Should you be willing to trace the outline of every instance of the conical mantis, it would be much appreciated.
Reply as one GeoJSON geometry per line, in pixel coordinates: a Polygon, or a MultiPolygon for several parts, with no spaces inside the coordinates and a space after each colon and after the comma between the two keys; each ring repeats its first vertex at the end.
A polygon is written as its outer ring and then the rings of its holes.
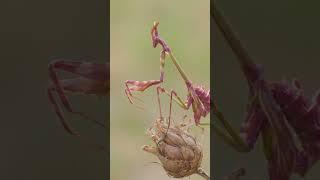
{"type": "MultiPolygon", "coordinates": [[[[168,45],[160,36],[158,30],[159,22],[154,22],[154,23],[151,29],[151,38],[153,46],[155,49],[159,43],[161,47],[160,58],[160,76],[159,80],[149,80],[145,81],[129,80],[125,81],[125,93],[127,96],[130,103],[134,103],[133,100],[133,91],[144,91],[152,86],[156,86],[158,102],[159,106],[160,117],[159,119],[162,123],[157,123],[158,126],[163,123],[162,120],[168,120],[164,124],[167,126],[164,128],[158,128],[165,130],[159,137],[151,133],[153,138],[157,137],[156,140],[157,146],[152,148],[149,147],[144,149],[149,152],[158,152],[156,147],[160,147],[166,140],[171,132],[168,131],[174,129],[170,127],[171,121],[172,101],[175,101],[182,109],[189,110],[191,106],[193,111],[194,117],[194,121],[196,125],[202,124],[200,122],[201,118],[205,117],[210,111],[210,90],[206,90],[201,86],[197,86],[192,83],[179,63],[173,53],[171,49],[168,45]],[[170,59],[176,68],[186,85],[188,93],[187,97],[185,101],[180,98],[174,90],[167,90],[161,86],[164,81],[164,68],[166,56],[170,56],[170,59]],[[170,111],[168,119],[163,117],[160,102],[160,93],[164,93],[170,97],[170,111]]],[[[188,164],[186,168],[191,165],[189,162],[179,160],[177,164],[172,164],[174,168],[177,168],[185,163],[188,164]]],[[[195,169],[200,171],[196,172],[205,179],[209,179],[209,176],[205,172],[200,169],[195,169]]],[[[183,168],[178,171],[184,172],[185,170],[183,168]]],[[[200,159],[197,163],[201,163],[200,159]]],[[[176,177],[182,177],[181,175],[176,177]]],[[[187,126],[189,127],[191,123],[187,126]]],[[[186,175],[191,175],[187,173],[186,175]]],[[[193,173],[193,171],[189,171],[193,173]]],[[[192,153],[196,154],[195,152],[192,153]]],[[[202,151],[201,156],[202,158],[202,151]]]]}
{"type": "Polygon", "coordinates": [[[263,142],[265,155],[268,162],[269,176],[269,180],[289,180],[291,175],[295,173],[304,176],[308,171],[320,158],[320,148],[318,145],[320,141],[320,105],[320,96],[316,95],[313,101],[304,95],[300,84],[297,80],[293,80],[291,84],[284,81],[266,81],[262,73],[262,67],[256,64],[247,52],[226,21],[217,8],[215,2],[211,0],[211,15],[224,37],[235,54],[249,86],[249,100],[247,114],[245,121],[239,133],[232,127],[215,105],[213,109],[215,115],[222,124],[226,132],[213,123],[213,132],[225,140],[225,142],[241,152],[247,152],[251,150],[259,135],[261,134],[263,142]],[[293,138],[293,133],[289,130],[290,126],[294,131],[303,147],[301,151],[293,138]]]}
{"type": "Polygon", "coordinates": [[[133,95],[132,96],[132,91],[144,91],[150,87],[156,85],[161,88],[157,88],[158,93],[164,93],[170,96],[173,96],[174,101],[183,109],[188,110],[191,106],[194,114],[194,120],[197,125],[200,123],[201,118],[206,116],[210,111],[210,90],[207,90],[201,86],[197,86],[193,84],[191,80],[189,79],[168,45],[160,36],[157,29],[159,24],[158,22],[154,22],[153,26],[151,29],[151,37],[154,49],[159,43],[163,50],[160,53],[160,79],[158,80],[139,81],[133,80],[127,80],[125,83],[125,88],[126,86],[125,92],[130,102],[133,103],[132,99],[133,95]],[[165,59],[167,55],[168,55],[181,76],[185,83],[188,91],[187,99],[184,102],[177,94],[174,90],[168,91],[164,88],[160,86],[164,80],[164,71],[165,59]]]}

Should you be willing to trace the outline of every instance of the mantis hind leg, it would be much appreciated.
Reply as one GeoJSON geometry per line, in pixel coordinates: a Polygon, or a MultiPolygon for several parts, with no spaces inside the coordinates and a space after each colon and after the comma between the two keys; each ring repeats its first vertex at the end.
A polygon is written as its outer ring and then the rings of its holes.
{"type": "MultiPolygon", "coordinates": [[[[213,131],[216,135],[223,139],[224,141],[235,149],[240,152],[246,152],[250,151],[253,145],[256,141],[260,133],[260,131],[263,125],[264,119],[265,116],[261,110],[257,109],[258,107],[255,100],[254,99],[250,105],[249,103],[249,107],[246,119],[242,126],[239,133],[238,131],[237,131],[232,127],[230,123],[225,117],[219,110],[216,105],[212,102],[213,106],[214,115],[215,115],[217,120],[222,124],[223,130],[216,122],[212,123],[213,131]]],[[[257,98],[253,97],[251,97],[255,99],[257,98]]]]}
{"type": "MultiPolygon", "coordinates": [[[[167,136],[167,134],[170,128],[171,123],[172,107],[172,102],[174,93],[176,95],[175,91],[171,90],[170,93],[170,105],[169,110],[168,125],[166,129],[166,131],[163,137],[159,142],[158,140],[158,144],[164,140],[167,136]]],[[[160,111],[160,118],[163,118],[162,115],[160,101],[160,93],[163,93],[164,92],[164,88],[163,88],[159,86],[160,87],[157,87],[158,102],[160,111]]]]}
{"type": "MultiPolygon", "coordinates": [[[[241,136],[231,125],[228,120],[226,120],[222,113],[218,110],[216,106],[213,108],[215,109],[215,113],[214,113],[217,118],[222,124],[226,130],[228,132],[223,131],[220,127],[215,124],[213,124],[214,132],[215,133],[220,137],[224,139],[228,144],[232,146],[239,151],[249,151],[249,145],[243,140],[241,136]]],[[[165,89],[161,87],[159,87],[163,93],[167,94],[170,98],[171,99],[170,103],[172,100],[178,104],[181,108],[187,110],[190,108],[190,104],[189,104],[185,102],[178,96],[176,92],[173,91],[169,92],[165,89]]]]}
{"type": "MultiPolygon", "coordinates": [[[[86,94],[90,94],[103,96],[105,93],[107,88],[103,82],[92,80],[85,78],[71,78],[73,79],[69,79],[59,80],[58,82],[63,91],[63,95],[66,92],[77,93],[86,94]]],[[[49,85],[47,92],[49,99],[50,102],[57,115],[60,119],[65,128],[69,133],[74,134],[76,132],[72,132],[71,128],[68,128],[68,126],[65,120],[63,113],[61,109],[57,103],[53,95],[53,93],[57,93],[60,98],[60,94],[61,95],[56,86],[53,83],[49,85]]],[[[79,116],[83,117],[88,120],[92,120],[95,123],[103,127],[105,127],[105,125],[98,121],[90,119],[87,115],[81,112],[77,112],[72,109],[71,106],[65,106],[65,104],[63,104],[67,111],[71,113],[81,115],[79,116]]],[[[68,103],[66,104],[71,104],[67,98],[63,99],[68,103]]]]}
{"type": "Polygon", "coordinates": [[[215,123],[212,123],[213,131],[216,135],[223,139],[224,141],[235,149],[240,152],[247,152],[249,151],[249,147],[243,139],[241,138],[240,133],[235,130],[231,125],[228,120],[225,119],[223,115],[219,112],[218,114],[216,111],[215,115],[217,118],[222,124],[225,130],[224,130],[219,126],[215,123]]]}
{"type": "Polygon", "coordinates": [[[182,100],[183,99],[179,97],[176,92],[172,90],[169,93],[165,88],[159,87],[160,91],[161,90],[160,92],[164,93],[170,97],[170,99],[172,95],[172,100],[178,104],[182,109],[187,110],[190,108],[190,105],[189,105],[182,100]]]}

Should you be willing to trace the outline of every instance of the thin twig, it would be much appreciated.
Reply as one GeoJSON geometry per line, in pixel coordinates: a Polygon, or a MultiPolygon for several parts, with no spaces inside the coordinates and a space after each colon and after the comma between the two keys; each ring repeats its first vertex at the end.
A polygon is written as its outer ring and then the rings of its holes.
{"type": "Polygon", "coordinates": [[[202,177],[207,180],[210,180],[210,176],[201,168],[200,167],[196,173],[202,177]]]}

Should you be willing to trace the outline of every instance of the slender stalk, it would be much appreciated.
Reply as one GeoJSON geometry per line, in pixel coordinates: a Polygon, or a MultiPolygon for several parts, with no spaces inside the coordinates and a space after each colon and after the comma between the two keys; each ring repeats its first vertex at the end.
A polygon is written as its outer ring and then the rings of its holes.
{"type": "Polygon", "coordinates": [[[209,180],[210,180],[210,177],[203,169],[199,168],[197,172],[197,174],[204,178],[204,179],[209,180]]]}

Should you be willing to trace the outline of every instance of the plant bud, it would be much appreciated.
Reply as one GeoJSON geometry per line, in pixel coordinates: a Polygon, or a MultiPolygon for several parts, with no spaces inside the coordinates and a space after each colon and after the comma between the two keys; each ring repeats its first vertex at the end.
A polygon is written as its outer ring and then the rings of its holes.
{"type": "Polygon", "coordinates": [[[168,129],[168,124],[162,119],[158,119],[151,128],[148,129],[147,134],[152,138],[156,145],[155,147],[147,145],[143,146],[143,150],[155,154],[159,159],[163,167],[169,176],[176,178],[180,178],[184,177],[189,176],[195,173],[200,174],[200,167],[203,155],[202,147],[199,141],[188,132],[189,127],[184,124],[180,124],[179,126],[173,126],[168,129]]]}

